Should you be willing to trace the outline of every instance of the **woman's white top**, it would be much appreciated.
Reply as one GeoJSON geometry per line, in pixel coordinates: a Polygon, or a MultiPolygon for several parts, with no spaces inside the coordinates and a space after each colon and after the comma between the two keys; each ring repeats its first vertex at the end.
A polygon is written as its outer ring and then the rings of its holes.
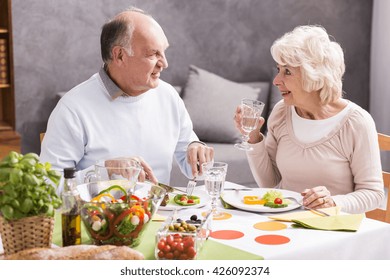
{"type": "Polygon", "coordinates": [[[313,120],[300,117],[296,112],[295,108],[291,110],[292,118],[292,124],[294,133],[296,138],[303,143],[312,143],[319,140],[324,137],[325,137],[335,129],[347,114],[351,106],[351,102],[348,102],[348,105],[341,111],[335,115],[329,118],[321,120],[313,120]]]}

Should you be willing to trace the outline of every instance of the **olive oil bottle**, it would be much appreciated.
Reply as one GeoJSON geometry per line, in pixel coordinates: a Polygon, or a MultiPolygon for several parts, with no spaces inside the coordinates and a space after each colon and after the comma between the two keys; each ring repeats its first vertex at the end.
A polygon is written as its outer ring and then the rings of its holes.
{"type": "Polygon", "coordinates": [[[77,192],[75,175],[76,169],[74,168],[64,168],[64,184],[63,191],[61,196],[62,200],[62,235],[63,247],[68,246],[81,244],[81,226],[80,203],[80,196],[78,190],[77,192]]]}

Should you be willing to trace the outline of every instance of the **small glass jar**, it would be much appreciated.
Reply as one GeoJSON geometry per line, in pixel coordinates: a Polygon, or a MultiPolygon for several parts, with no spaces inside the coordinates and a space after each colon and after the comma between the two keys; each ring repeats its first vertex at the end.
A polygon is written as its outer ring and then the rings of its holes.
{"type": "Polygon", "coordinates": [[[155,254],[155,258],[159,260],[192,260],[196,259],[204,243],[209,237],[211,230],[212,212],[210,211],[206,213],[205,217],[198,219],[196,215],[186,216],[178,216],[176,209],[166,220],[157,233],[156,237],[155,254]]]}

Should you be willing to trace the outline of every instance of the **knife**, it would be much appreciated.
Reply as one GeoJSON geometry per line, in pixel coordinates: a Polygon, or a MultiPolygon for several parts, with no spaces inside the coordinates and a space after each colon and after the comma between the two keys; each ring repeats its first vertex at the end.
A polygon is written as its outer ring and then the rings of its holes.
{"type": "MultiPolygon", "coordinates": [[[[166,190],[166,192],[170,192],[177,191],[182,193],[186,193],[186,191],[173,187],[170,186],[159,182],[156,184],[166,190]]],[[[151,183],[149,184],[155,185],[154,183],[148,180],[145,181],[149,183],[151,183]]]]}

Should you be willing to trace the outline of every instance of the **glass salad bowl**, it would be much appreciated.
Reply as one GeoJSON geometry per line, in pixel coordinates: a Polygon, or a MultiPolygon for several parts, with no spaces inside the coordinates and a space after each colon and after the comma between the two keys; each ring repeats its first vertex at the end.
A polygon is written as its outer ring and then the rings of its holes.
{"type": "Polygon", "coordinates": [[[166,192],[164,189],[158,186],[147,184],[135,184],[132,188],[128,188],[128,184],[122,180],[111,180],[109,181],[101,181],[82,184],[77,187],[82,201],[81,212],[81,217],[88,234],[95,245],[126,245],[132,247],[139,245],[143,232],[146,228],[155,212],[157,211],[166,192]]]}

